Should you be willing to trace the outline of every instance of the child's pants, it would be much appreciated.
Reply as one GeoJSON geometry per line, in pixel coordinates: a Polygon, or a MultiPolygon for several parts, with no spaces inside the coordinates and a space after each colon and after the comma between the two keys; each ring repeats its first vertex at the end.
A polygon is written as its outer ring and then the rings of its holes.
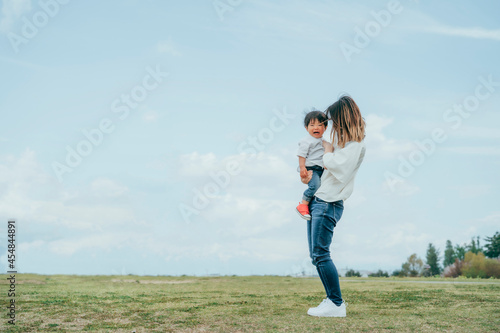
{"type": "Polygon", "coordinates": [[[320,178],[321,178],[324,169],[322,167],[318,166],[312,166],[308,167],[306,166],[307,171],[312,170],[313,172],[312,177],[308,184],[308,189],[304,192],[303,196],[303,200],[308,202],[312,202],[311,201],[314,195],[320,186],[321,182],[320,178]]]}

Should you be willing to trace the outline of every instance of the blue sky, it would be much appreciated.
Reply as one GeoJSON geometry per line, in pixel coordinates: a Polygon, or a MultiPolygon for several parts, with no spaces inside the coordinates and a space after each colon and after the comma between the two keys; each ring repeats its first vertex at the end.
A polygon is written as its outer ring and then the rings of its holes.
{"type": "Polygon", "coordinates": [[[305,223],[293,211],[305,187],[298,181],[296,143],[307,134],[301,124],[305,110],[326,108],[343,93],[349,93],[357,102],[367,123],[367,155],[357,177],[353,196],[346,201],[344,214],[336,229],[331,253],[338,269],[395,270],[414,252],[423,257],[430,241],[443,251],[446,240],[462,244],[477,236],[490,236],[499,230],[500,104],[500,28],[497,15],[500,5],[497,1],[470,2],[386,1],[203,1],[179,2],[127,0],[103,2],[0,0],[0,220],[5,222],[0,238],[0,267],[6,268],[6,219],[18,220],[18,271],[45,274],[291,274],[303,268],[309,270],[305,223]],[[210,197],[204,200],[198,194],[208,191],[210,197]]]}

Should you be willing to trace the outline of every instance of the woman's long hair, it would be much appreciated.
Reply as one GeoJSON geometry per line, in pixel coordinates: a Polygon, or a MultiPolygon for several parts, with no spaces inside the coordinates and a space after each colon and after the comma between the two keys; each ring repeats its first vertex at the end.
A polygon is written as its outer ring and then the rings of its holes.
{"type": "Polygon", "coordinates": [[[338,146],[344,149],[346,142],[353,141],[361,142],[365,136],[365,122],[361,115],[360,111],[357,105],[350,96],[345,95],[340,97],[338,101],[331,105],[325,112],[328,118],[331,119],[333,124],[331,134],[332,144],[336,134],[338,141],[338,146]]]}

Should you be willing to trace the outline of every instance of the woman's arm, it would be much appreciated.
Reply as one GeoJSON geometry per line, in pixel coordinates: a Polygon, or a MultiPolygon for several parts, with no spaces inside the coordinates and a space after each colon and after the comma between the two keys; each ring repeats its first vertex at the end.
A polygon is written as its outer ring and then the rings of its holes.
{"type": "MultiPolygon", "coordinates": [[[[328,153],[332,153],[334,150],[333,145],[327,141],[323,140],[322,145],[323,143],[324,150],[324,154],[328,153]]],[[[327,169],[327,167],[328,166],[324,165],[324,169],[327,169]]]]}
{"type": "Polygon", "coordinates": [[[325,149],[325,153],[323,157],[323,162],[326,169],[337,179],[341,182],[344,183],[348,182],[359,165],[364,156],[364,143],[356,142],[350,142],[343,148],[339,148],[332,152],[326,152],[326,146],[325,149]]]}
{"type": "Polygon", "coordinates": [[[305,184],[308,184],[312,178],[313,171],[312,170],[308,170],[307,173],[306,177],[301,177],[301,182],[305,184]]]}

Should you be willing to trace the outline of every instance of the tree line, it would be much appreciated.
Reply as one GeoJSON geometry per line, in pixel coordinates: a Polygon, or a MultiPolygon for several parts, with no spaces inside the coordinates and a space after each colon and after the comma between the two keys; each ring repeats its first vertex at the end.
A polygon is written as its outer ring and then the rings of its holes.
{"type": "MultiPolygon", "coordinates": [[[[479,237],[472,238],[470,244],[453,245],[451,241],[447,239],[443,257],[440,256],[440,250],[431,243],[429,243],[426,253],[425,261],[418,257],[416,253],[409,256],[406,262],[402,264],[401,269],[396,270],[391,274],[392,276],[407,277],[434,276],[455,277],[462,276],[474,278],[500,278],[500,232],[496,232],[492,237],[485,237],[485,245],[481,246],[479,237]]],[[[379,270],[378,272],[369,274],[370,277],[388,277],[390,273],[379,270]]],[[[362,276],[359,272],[351,269],[347,271],[346,277],[355,276],[362,276]]]]}

